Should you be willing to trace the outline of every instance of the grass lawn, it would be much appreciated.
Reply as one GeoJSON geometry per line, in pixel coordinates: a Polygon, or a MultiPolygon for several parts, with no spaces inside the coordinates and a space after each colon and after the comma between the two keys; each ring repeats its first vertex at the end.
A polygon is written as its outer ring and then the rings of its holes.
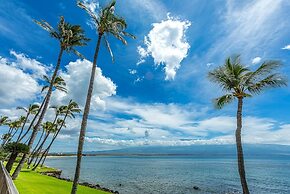
{"type": "MultiPolygon", "coordinates": [[[[71,190],[72,184],[72,182],[69,182],[52,177],[40,174],[27,169],[24,166],[24,168],[21,172],[18,177],[14,182],[20,194],[69,194],[71,190]]],[[[78,194],[109,194],[106,192],[79,185],[78,188],[78,194]]],[[[51,168],[43,168],[37,170],[38,172],[43,171],[51,170],[51,168]]]]}

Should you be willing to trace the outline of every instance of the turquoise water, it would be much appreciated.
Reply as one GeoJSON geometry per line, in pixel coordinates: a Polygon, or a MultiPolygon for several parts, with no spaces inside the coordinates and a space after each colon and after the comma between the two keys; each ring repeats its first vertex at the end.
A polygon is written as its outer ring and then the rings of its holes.
{"type": "MultiPolygon", "coordinates": [[[[93,183],[118,191],[123,194],[153,194],[157,193],[172,194],[187,194],[192,193],[200,194],[241,193],[239,179],[236,164],[236,160],[232,158],[223,159],[209,158],[177,157],[119,157],[113,156],[109,157],[97,156],[91,156],[89,157],[83,157],[81,176],[81,181],[93,183]],[[201,190],[197,191],[192,188],[197,185],[201,190]]],[[[282,158],[272,159],[246,159],[246,169],[248,182],[251,193],[256,194],[290,194],[290,158],[282,158]]],[[[73,178],[76,159],[75,157],[61,157],[57,158],[50,158],[46,161],[46,165],[63,170],[62,176],[68,178],[73,178]]]]}

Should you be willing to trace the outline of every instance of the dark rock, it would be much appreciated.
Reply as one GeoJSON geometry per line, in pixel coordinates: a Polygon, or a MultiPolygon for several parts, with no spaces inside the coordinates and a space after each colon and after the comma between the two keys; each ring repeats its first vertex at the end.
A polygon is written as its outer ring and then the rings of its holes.
{"type": "Polygon", "coordinates": [[[121,182],[119,185],[120,186],[122,186],[121,182]]]}
{"type": "Polygon", "coordinates": [[[194,186],[193,188],[194,190],[198,190],[201,189],[197,186],[194,186]]]}

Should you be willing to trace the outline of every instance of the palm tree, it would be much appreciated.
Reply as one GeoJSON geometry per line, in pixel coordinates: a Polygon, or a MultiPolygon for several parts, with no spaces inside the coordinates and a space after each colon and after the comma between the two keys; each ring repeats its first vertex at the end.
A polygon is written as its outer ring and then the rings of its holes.
{"type": "Polygon", "coordinates": [[[68,105],[67,106],[63,106],[62,113],[64,114],[64,118],[62,119],[58,119],[57,124],[58,127],[55,134],[54,135],[50,143],[46,149],[43,153],[38,163],[34,168],[35,170],[37,167],[40,163],[44,156],[44,158],[43,163],[51,147],[58,135],[62,128],[65,127],[65,122],[68,117],[71,118],[75,118],[75,113],[80,113],[81,111],[77,103],[71,100],[70,100],[68,105]]]}
{"type": "Polygon", "coordinates": [[[33,115],[37,114],[39,107],[39,105],[35,104],[30,104],[28,108],[22,107],[17,107],[17,109],[22,110],[24,110],[26,113],[25,119],[22,125],[21,130],[18,136],[17,141],[18,142],[20,142],[20,139],[24,129],[26,123],[27,123],[29,116],[35,114],[33,115]]]}
{"type": "Polygon", "coordinates": [[[25,116],[21,116],[18,120],[15,121],[15,131],[11,137],[11,139],[15,136],[21,126],[23,126],[24,122],[28,121],[27,120],[25,116]]]}
{"type": "Polygon", "coordinates": [[[248,194],[249,190],[247,184],[245,171],[244,164],[244,160],[242,144],[241,140],[242,118],[243,99],[247,97],[251,97],[255,94],[258,94],[267,88],[279,87],[287,85],[285,80],[280,74],[273,72],[281,65],[279,61],[266,61],[261,64],[255,71],[252,71],[242,64],[241,64],[239,56],[227,58],[224,65],[217,68],[209,72],[208,76],[211,81],[217,83],[226,93],[226,94],[216,99],[215,100],[215,104],[218,109],[220,109],[225,105],[231,102],[235,99],[239,100],[238,101],[238,105],[236,119],[237,117],[237,128],[235,133],[236,141],[237,152],[238,162],[238,169],[241,183],[244,194],[248,194]]]}
{"type": "Polygon", "coordinates": [[[7,171],[10,173],[10,172],[17,157],[19,153],[27,153],[29,150],[27,145],[21,143],[13,142],[11,143],[9,143],[4,146],[4,150],[11,153],[11,154],[7,163],[6,166],[7,171]]]}
{"type": "Polygon", "coordinates": [[[7,125],[9,124],[10,120],[7,116],[1,116],[0,119],[0,126],[7,125]]]}
{"type": "Polygon", "coordinates": [[[129,36],[135,38],[134,36],[126,32],[125,31],[127,27],[126,21],[122,18],[117,16],[114,12],[115,4],[115,0],[113,0],[110,4],[100,11],[98,16],[91,12],[89,8],[84,4],[79,1],[78,6],[86,11],[90,15],[94,22],[98,34],[98,38],[94,55],[91,73],[87,96],[81,126],[79,138],[79,142],[77,156],[77,161],[75,174],[71,194],[75,194],[77,190],[77,185],[79,180],[80,172],[81,161],[83,148],[85,134],[87,125],[87,121],[90,109],[90,104],[92,96],[93,89],[95,76],[96,67],[98,55],[102,38],[103,38],[110,53],[113,60],[113,55],[108,42],[106,36],[111,34],[118,39],[124,44],[128,44],[127,43],[124,37],[129,36]]]}
{"type": "Polygon", "coordinates": [[[9,122],[8,127],[9,125],[9,128],[8,133],[4,134],[2,139],[4,140],[2,144],[2,146],[3,146],[11,141],[13,137],[14,137],[18,130],[22,125],[23,121],[24,123],[25,118],[26,117],[22,116],[17,120],[16,120],[9,122]]]}
{"type": "MultiPolygon", "coordinates": [[[[37,143],[35,147],[31,153],[31,156],[29,161],[28,159],[28,164],[27,168],[29,168],[36,155],[38,155],[40,152],[48,137],[50,133],[56,125],[56,122],[60,114],[61,116],[63,107],[61,106],[51,106],[55,111],[55,116],[53,122],[50,122],[48,121],[42,124],[42,127],[45,132],[46,130],[46,134],[43,139],[41,144],[37,143]]],[[[40,142],[41,138],[40,139],[38,142],[40,142]]]]}
{"type": "MultiPolygon", "coordinates": [[[[31,137],[28,143],[30,150],[32,146],[37,134],[39,126],[40,126],[45,115],[51,97],[53,85],[57,76],[58,70],[60,69],[60,65],[62,57],[64,51],[68,52],[72,52],[80,56],[82,55],[73,48],[79,46],[85,46],[89,40],[84,34],[84,30],[78,25],[72,25],[64,21],[64,17],[61,17],[58,26],[56,30],[48,23],[45,21],[34,21],[45,30],[48,31],[51,36],[59,41],[60,45],[60,50],[54,72],[51,79],[50,78],[50,83],[43,107],[38,120],[32,132],[31,137]]],[[[27,158],[27,154],[24,154],[13,174],[11,179],[15,180],[20,172],[27,158]]]]}
{"type": "MultiPolygon", "coordinates": [[[[33,165],[34,166],[36,165],[39,155],[41,154],[42,148],[47,139],[51,133],[56,133],[57,129],[57,124],[50,122],[47,123],[46,121],[46,123],[49,125],[45,126],[44,126],[46,131],[46,135],[42,143],[39,147],[37,151],[35,152],[37,157],[33,165]]],[[[31,160],[32,163],[33,159],[33,157],[31,160]]],[[[35,170],[35,168],[31,169],[34,170],[35,170]]]]}

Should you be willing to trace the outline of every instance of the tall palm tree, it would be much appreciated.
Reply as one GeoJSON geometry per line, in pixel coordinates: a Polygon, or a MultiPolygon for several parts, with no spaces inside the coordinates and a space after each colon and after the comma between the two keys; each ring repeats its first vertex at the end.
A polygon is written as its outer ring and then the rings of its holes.
{"type": "Polygon", "coordinates": [[[81,161],[83,149],[84,139],[87,125],[87,121],[90,109],[90,104],[92,96],[93,89],[95,76],[96,67],[98,55],[102,38],[103,38],[110,53],[113,60],[113,55],[108,41],[106,37],[108,35],[112,35],[118,39],[124,44],[128,44],[127,43],[124,37],[129,36],[135,38],[134,36],[126,32],[125,31],[127,27],[126,21],[122,18],[117,16],[114,12],[115,6],[115,0],[113,0],[110,4],[100,11],[99,15],[95,15],[87,6],[79,1],[78,6],[86,11],[92,18],[96,28],[98,34],[98,38],[94,55],[89,85],[87,95],[81,126],[79,138],[79,142],[77,156],[77,161],[75,174],[71,194],[75,194],[77,190],[77,185],[79,180],[80,172],[81,161]]]}
{"type": "Polygon", "coordinates": [[[225,64],[209,72],[208,76],[211,81],[217,83],[226,93],[226,94],[216,99],[215,100],[215,104],[218,109],[220,109],[225,105],[231,102],[235,99],[239,100],[238,101],[237,113],[236,117],[237,121],[237,126],[235,134],[236,140],[237,153],[238,161],[238,169],[241,183],[244,194],[249,194],[249,190],[247,184],[244,164],[244,160],[242,144],[241,138],[242,120],[242,116],[243,100],[247,97],[251,97],[255,94],[260,94],[264,89],[269,88],[285,86],[287,81],[283,78],[280,74],[274,71],[281,65],[279,61],[266,61],[261,64],[255,71],[252,71],[247,67],[242,64],[238,55],[234,57],[230,57],[226,59],[225,64]]]}
{"type": "MultiPolygon", "coordinates": [[[[55,133],[56,133],[57,129],[57,125],[55,123],[49,122],[47,123],[46,121],[45,125],[46,123],[49,125],[45,126],[44,125],[46,132],[47,130],[46,135],[43,141],[36,152],[37,157],[35,161],[33,166],[35,166],[37,162],[38,158],[41,153],[42,149],[43,146],[50,134],[55,133]]],[[[31,163],[33,160],[32,158],[31,163]]],[[[35,168],[32,169],[35,170],[35,168]]]]}
{"type": "MultiPolygon", "coordinates": [[[[20,142],[29,132],[34,125],[34,123],[38,117],[39,115],[42,111],[42,109],[46,101],[48,93],[44,96],[44,97],[40,106],[38,105],[37,104],[38,108],[30,124],[25,133],[19,138],[18,142],[20,142]]],[[[52,91],[55,90],[59,90],[67,93],[66,84],[64,80],[61,76],[57,76],[54,81],[52,85],[52,91]]],[[[43,78],[45,79],[43,80],[45,83],[41,91],[42,92],[43,92],[49,89],[50,83],[50,81],[48,77],[44,75],[43,78]]],[[[26,143],[28,142],[30,138],[29,138],[24,142],[26,143]]]]}
{"type": "MultiPolygon", "coordinates": [[[[59,41],[60,50],[54,72],[51,79],[50,78],[50,83],[46,97],[44,105],[40,114],[37,122],[32,132],[31,137],[28,143],[30,150],[35,139],[40,125],[45,115],[51,97],[54,80],[56,79],[59,68],[60,70],[60,65],[62,57],[64,51],[68,52],[72,52],[81,57],[80,53],[75,50],[74,47],[79,46],[85,46],[89,40],[84,34],[84,30],[78,25],[72,25],[64,21],[64,17],[61,17],[57,29],[54,29],[50,24],[45,21],[34,21],[45,30],[48,31],[51,36],[59,41]]],[[[24,154],[13,174],[11,179],[15,180],[20,172],[27,158],[27,154],[24,154]]]]}
{"type": "Polygon", "coordinates": [[[55,111],[55,116],[53,122],[50,122],[48,121],[42,124],[42,128],[46,131],[46,136],[45,134],[44,138],[40,144],[37,143],[35,147],[31,153],[30,161],[28,158],[28,164],[27,168],[30,168],[30,164],[31,164],[35,157],[35,156],[39,155],[40,152],[48,137],[52,130],[56,127],[56,123],[58,118],[62,113],[63,108],[62,107],[64,106],[51,106],[55,111]]]}
{"type": "Polygon", "coordinates": [[[71,118],[75,118],[75,114],[81,112],[81,110],[76,102],[70,100],[68,105],[63,107],[62,113],[64,114],[64,118],[62,119],[58,119],[57,124],[58,127],[55,134],[54,135],[50,143],[46,149],[43,153],[40,159],[37,164],[34,168],[35,170],[39,164],[40,164],[42,159],[44,158],[43,163],[51,147],[58,135],[62,128],[65,127],[65,122],[68,117],[71,118]]]}

